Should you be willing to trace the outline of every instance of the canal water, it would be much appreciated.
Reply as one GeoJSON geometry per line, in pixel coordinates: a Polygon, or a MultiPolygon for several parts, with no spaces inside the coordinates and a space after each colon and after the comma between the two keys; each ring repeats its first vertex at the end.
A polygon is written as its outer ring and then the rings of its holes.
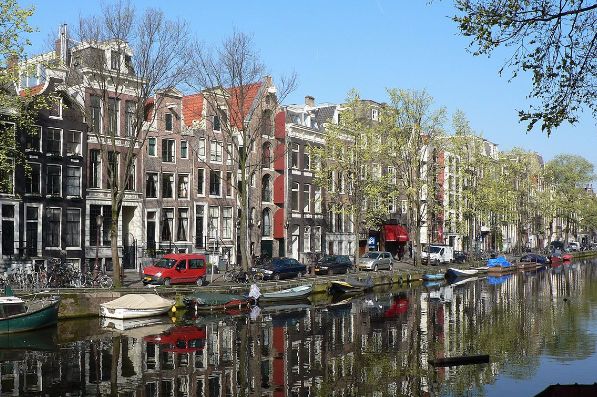
{"type": "Polygon", "coordinates": [[[420,284],[378,290],[365,296],[334,300],[318,299],[290,307],[264,307],[259,311],[195,317],[178,313],[176,319],[147,320],[146,324],[117,323],[103,324],[97,319],[60,322],[56,328],[9,338],[0,338],[0,395],[229,396],[504,396],[532,396],[552,384],[593,383],[597,381],[597,261],[586,261],[530,272],[522,272],[502,277],[483,277],[452,285],[420,284]],[[451,367],[433,367],[428,362],[436,358],[488,354],[490,363],[451,367]]]}

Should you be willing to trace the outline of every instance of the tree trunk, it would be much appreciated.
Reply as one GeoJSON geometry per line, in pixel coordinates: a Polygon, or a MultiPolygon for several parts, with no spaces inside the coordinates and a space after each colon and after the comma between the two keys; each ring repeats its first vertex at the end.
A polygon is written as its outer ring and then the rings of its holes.
{"type": "Polygon", "coordinates": [[[113,204],[112,207],[112,219],[110,227],[111,248],[111,252],[113,269],[113,274],[114,286],[118,288],[122,286],[121,273],[121,266],[119,253],[118,246],[118,229],[119,215],[118,206],[113,204]]]}
{"type": "Polygon", "coordinates": [[[119,335],[112,338],[112,346],[111,369],[110,368],[111,376],[110,383],[111,387],[111,395],[118,395],[118,365],[120,360],[121,340],[121,336],[119,335]]]}
{"type": "Polygon", "coordinates": [[[239,159],[239,164],[241,171],[241,179],[238,191],[239,199],[241,207],[240,216],[240,246],[241,264],[242,268],[245,272],[249,270],[249,265],[254,265],[249,260],[250,255],[248,245],[248,220],[250,208],[248,197],[248,189],[246,165],[247,159],[239,159]]]}

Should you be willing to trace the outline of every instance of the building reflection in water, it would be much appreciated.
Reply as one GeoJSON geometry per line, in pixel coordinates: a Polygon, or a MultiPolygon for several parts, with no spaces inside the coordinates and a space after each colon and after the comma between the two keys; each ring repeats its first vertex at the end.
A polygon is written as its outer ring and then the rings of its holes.
{"type": "MultiPolygon", "coordinates": [[[[121,331],[99,331],[74,341],[48,346],[47,341],[28,341],[31,350],[21,351],[0,343],[1,395],[46,394],[148,396],[380,396],[464,394],[494,381],[506,362],[518,361],[523,376],[532,376],[538,357],[562,318],[560,300],[568,296],[583,297],[597,276],[593,266],[582,267],[517,274],[500,282],[483,279],[457,285],[378,292],[364,297],[340,301],[321,307],[298,305],[295,309],[264,307],[255,322],[243,315],[224,315],[201,317],[180,325],[164,324],[121,331]],[[428,359],[469,353],[488,353],[492,364],[434,369],[428,365],[428,359]]],[[[584,354],[572,344],[565,353],[554,347],[552,355],[584,354]]],[[[54,329],[50,339],[59,337],[54,329]]]]}

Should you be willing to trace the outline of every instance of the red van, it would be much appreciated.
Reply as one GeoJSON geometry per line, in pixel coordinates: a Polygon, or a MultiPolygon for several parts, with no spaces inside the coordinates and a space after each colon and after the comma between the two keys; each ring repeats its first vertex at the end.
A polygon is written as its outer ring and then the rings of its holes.
{"type": "Polygon", "coordinates": [[[195,283],[199,286],[203,285],[205,281],[206,271],[206,257],[202,254],[166,254],[153,266],[144,268],[144,274],[143,281],[144,285],[151,284],[161,284],[168,286],[172,284],[187,283],[195,283]]]}

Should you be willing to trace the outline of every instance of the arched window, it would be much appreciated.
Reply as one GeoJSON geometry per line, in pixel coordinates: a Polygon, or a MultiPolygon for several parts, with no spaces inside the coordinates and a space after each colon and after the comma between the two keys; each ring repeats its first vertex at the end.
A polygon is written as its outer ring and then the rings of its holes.
{"type": "Polygon", "coordinates": [[[261,121],[262,125],[261,127],[262,135],[270,136],[272,135],[273,127],[273,122],[272,111],[269,109],[265,109],[262,115],[262,119],[261,121]]]}
{"type": "Polygon", "coordinates": [[[269,174],[267,174],[263,176],[262,181],[262,201],[265,202],[271,202],[272,200],[271,178],[269,174]]]}
{"type": "Polygon", "coordinates": [[[271,216],[270,211],[267,207],[263,210],[262,217],[262,236],[268,237],[271,236],[271,216]]]}
{"type": "Polygon", "coordinates": [[[267,142],[263,144],[262,149],[262,167],[265,168],[270,168],[271,162],[271,147],[270,143],[267,142]]]}

